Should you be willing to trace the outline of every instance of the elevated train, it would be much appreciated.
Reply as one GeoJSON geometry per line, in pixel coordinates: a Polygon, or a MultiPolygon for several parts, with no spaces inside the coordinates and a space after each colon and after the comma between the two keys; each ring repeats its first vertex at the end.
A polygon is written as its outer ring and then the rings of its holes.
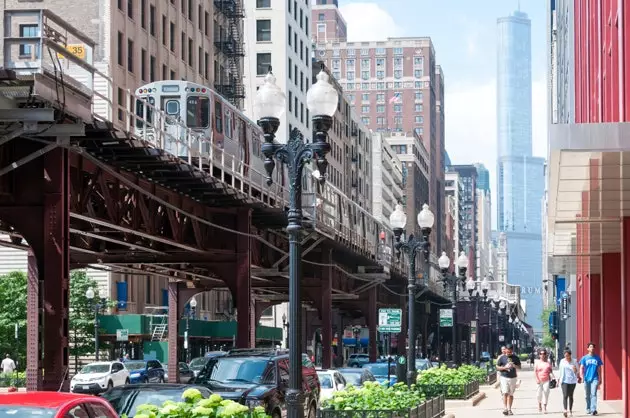
{"type": "MultiPolygon", "coordinates": [[[[259,126],[212,89],[198,84],[185,81],[166,80],[143,85],[135,91],[135,129],[137,134],[171,154],[200,167],[211,167],[213,176],[219,171],[240,179],[239,185],[245,183],[259,194],[267,188],[264,178],[264,166],[261,145],[264,140],[259,126]]],[[[312,176],[305,176],[303,180],[303,203],[304,215],[317,223],[320,230],[325,230],[333,238],[375,253],[380,241],[378,235],[382,227],[370,214],[329,183],[320,189],[312,176]]],[[[286,171],[278,164],[274,174],[274,185],[280,189],[278,197],[285,201],[288,197],[286,171]]]]}

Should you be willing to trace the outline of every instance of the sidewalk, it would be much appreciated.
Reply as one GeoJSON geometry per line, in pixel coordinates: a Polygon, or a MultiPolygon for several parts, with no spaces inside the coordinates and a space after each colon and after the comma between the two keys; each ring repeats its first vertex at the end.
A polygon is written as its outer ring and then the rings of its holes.
{"type": "MultiPolygon", "coordinates": [[[[538,406],[536,396],[536,385],[533,372],[526,369],[518,374],[522,382],[515,394],[515,398],[512,410],[515,416],[522,417],[563,417],[562,393],[560,388],[552,389],[549,397],[548,412],[545,416],[538,412],[538,406]]],[[[482,401],[475,407],[447,408],[446,414],[452,414],[459,418],[492,418],[505,417],[502,413],[503,407],[499,389],[495,389],[491,386],[482,386],[480,390],[486,392],[487,398],[482,401]]],[[[573,417],[586,416],[586,407],[584,385],[577,385],[574,397],[573,417]]],[[[598,415],[614,418],[624,416],[620,413],[616,413],[613,408],[612,403],[604,402],[599,399],[598,404],[598,415]]]]}

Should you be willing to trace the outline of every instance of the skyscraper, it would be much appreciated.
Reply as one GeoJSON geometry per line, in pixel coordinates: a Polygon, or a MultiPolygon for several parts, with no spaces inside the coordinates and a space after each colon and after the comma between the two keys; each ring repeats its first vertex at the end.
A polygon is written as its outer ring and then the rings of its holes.
{"type": "Polygon", "coordinates": [[[522,296],[526,304],[526,321],[536,329],[540,329],[541,325],[539,318],[542,311],[541,272],[539,267],[542,263],[542,247],[541,200],[544,194],[544,159],[532,156],[532,92],[531,69],[531,22],[526,13],[517,10],[509,16],[498,19],[497,94],[497,138],[498,142],[497,181],[497,222],[499,231],[506,233],[507,249],[510,255],[508,261],[508,281],[522,286],[522,296]]]}

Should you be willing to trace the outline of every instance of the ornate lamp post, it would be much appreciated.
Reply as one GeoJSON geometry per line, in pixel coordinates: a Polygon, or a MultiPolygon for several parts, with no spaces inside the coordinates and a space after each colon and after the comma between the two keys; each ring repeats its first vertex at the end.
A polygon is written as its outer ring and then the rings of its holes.
{"type": "Polygon", "coordinates": [[[258,124],[264,132],[264,143],[261,148],[265,161],[266,178],[268,186],[272,184],[272,176],[276,158],[288,167],[289,195],[288,223],[287,230],[289,237],[289,322],[291,326],[288,333],[289,338],[289,386],[286,397],[288,418],[300,418],[304,417],[302,388],[301,311],[301,254],[300,233],[302,229],[302,176],[304,167],[314,159],[319,175],[318,182],[324,185],[327,166],[326,154],[332,149],[327,142],[327,133],[332,125],[332,117],[337,110],[338,100],[338,93],[328,81],[330,77],[322,70],[317,76],[317,82],[307,91],[307,107],[312,115],[314,138],[312,142],[305,141],[299,130],[293,128],[286,145],[274,143],[274,138],[280,124],[280,118],[285,110],[286,96],[276,84],[276,79],[270,68],[264,83],[257,92],[255,103],[256,112],[259,117],[258,124]]]}
{"type": "Polygon", "coordinates": [[[479,332],[480,328],[479,323],[479,308],[480,302],[486,302],[487,298],[487,294],[490,287],[489,281],[485,277],[482,282],[475,281],[471,278],[466,282],[466,287],[468,291],[470,300],[475,302],[475,317],[477,332],[475,343],[475,361],[479,362],[480,349],[480,345],[479,332]]]}
{"type": "Polygon", "coordinates": [[[99,326],[98,315],[101,305],[98,301],[94,302],[93,301],[96,295],[93,289],[90,286],[85,293],[85,297],[91,302],[93,302],[94,316],[94,326],[95,356],[95,360],[99,361],[100,356],[99,355],[99,326]]]}
{"type": "Polygon", "coordinates": [[[397,204],[389,219],[392,228],[395,235],[396,242],[395,247],[399,258],[402,251],[407,255],[409,263],[408,290],[408,332],[409,348],[407,352],[407,382],[409,386],[415,383],[416,374],[415,347],[416,343],[415,328],[415,306],[416,284],[416,252],[422,251],[425,262],[425,271],[423,275],[423,280],[425,284],[428,276],[427,268],[429,259],[429,236],[434,223],[434,215],[425,203],[417,217],[417,222],[421,229],[422,236],[419,240],[411,233],[406,241],[401,241],[401,236],[406,225],[407,221],[407,217],[403,210],[402,205],[397,204]]]}
{"type": "Polygon", "coordinates": [[[186,320],[185,339],[186,360],[189,364],[191,360],[191,352],[189,336],[189,321],[191,316],[194,318],[197,302],[195,298],[192,298],[189,303],[190,309],[186,316],[186,320]]]}
{"type": "Polygon", "coordinates": [[[452,353],[452,361],[459,364],[460,360],[458,353],[457,330],[457,304],[458,294],[460,283],[462,287],[464,287],[468,265],[468,258],[462,250],[456,264],[458,268],[458,277],[449,272],[451,261],[444,251],[438,260],[438,264],[442,273],[442,281],[445,291],[451,291],[453,325],[452,323],[452,342],[453,346],[452,353]]]}

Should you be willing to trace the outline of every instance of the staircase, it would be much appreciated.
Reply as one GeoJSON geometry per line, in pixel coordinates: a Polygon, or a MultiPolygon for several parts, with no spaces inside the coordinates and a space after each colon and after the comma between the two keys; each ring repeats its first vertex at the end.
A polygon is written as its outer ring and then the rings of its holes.
{"type": "Polygon", "coordinates": [[[156,342],[164,341],[164,339],[167,329],[167,320],[165,317],[162,322],[158,324],[157,324],[153,327],[153,331],[151,341],[156,342]]]}

